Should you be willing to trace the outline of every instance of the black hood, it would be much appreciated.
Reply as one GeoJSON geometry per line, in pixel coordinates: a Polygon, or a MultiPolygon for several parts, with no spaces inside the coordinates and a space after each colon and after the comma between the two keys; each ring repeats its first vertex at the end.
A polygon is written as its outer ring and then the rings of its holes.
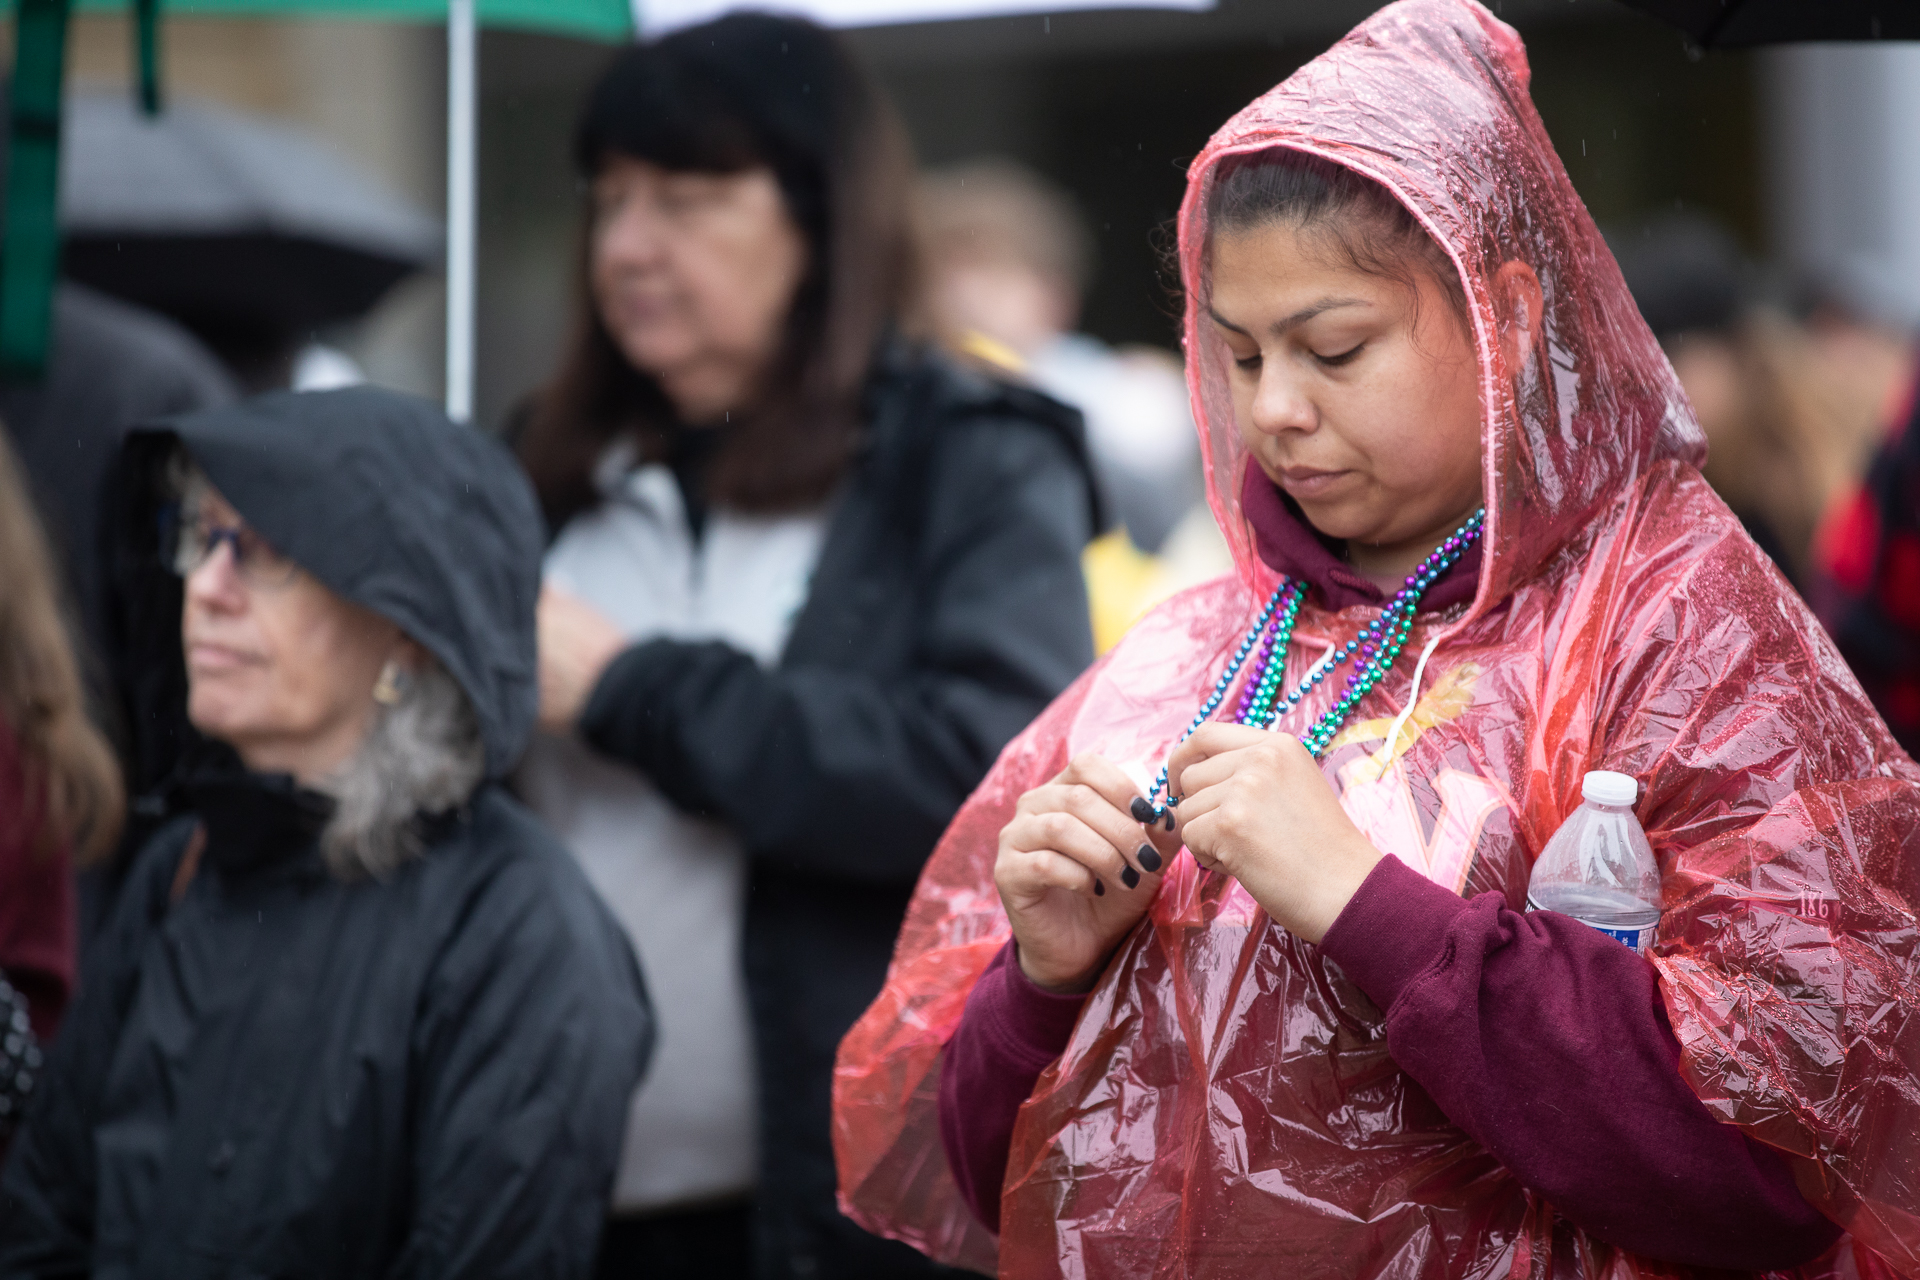
{"type": "Polygon", "coordinates": [[[424,400],[366,386],[329,391],[271,393],[234,406],[159,420],[129,434],[121,473],[128,518],[122,525],[121,565],[158,587],[150,607],[138,609],[148,667],[143,711],[158,720],[174,720],[162,703],[182,696],[178,586],[158,577],[164,466],[177,440],[246,522],[333,592],[385,617],[438,658],[469,696],[482,730],[489,776],[500,777],[518,761],[537,714],[535,615],[544,533],[533,492],[507,450],[477,431],[456,425],[424,400]]]}

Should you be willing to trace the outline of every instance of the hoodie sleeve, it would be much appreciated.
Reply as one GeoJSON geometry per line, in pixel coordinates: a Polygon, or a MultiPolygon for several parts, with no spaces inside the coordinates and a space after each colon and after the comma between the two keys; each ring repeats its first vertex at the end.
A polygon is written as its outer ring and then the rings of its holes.
{"type": "MultiPolygon", "coordinates": [[[[985,419],[947,426],[933,476],[914,582],[916,659],[904,676],[888,680],[859,669],[797,664],[769,670],[727,644],[651,640],[627,650],[605,672],[581,718],[581,732],[594,747],[647,773],[680,807],[724,818],[757,857],[775,857],[794,869],[873,883],[911,883],[951,817],[1007,742],[1084,668],[1093,656],[1079,555],[1091,531],[1085,474],[1057,433],[985,419]]],[[[853,582],[855,596],[879,583],[853,582]]]]}
{"type": "Polygon", "coordinates": [[[1753,1271],[1797,1265],[1825,1251],[1841,1232],[1801,1197],[1785,1159],[1710,1113],[1681,1077],[1679,1044],[1668,1024],[1653,966],[1617,942],[1555,912],[1515,913],[1496,892],[1464,900],[1389,857],[1382,859],[1328,932],[1322,947],[1384,1011],[1389,1051],[1452,1120],[1585,1231],[1650,1258],[1753,1271]]]}
{"type": "Polygon", "coordinates": [[[975,1217],[990,1230],[999,1230],[999,1191],[1005,1178],[1013,1131],[1020,1105],[1030,1096],[1040,1073],[1063,1052],[1087,997],[1046,992],[1025,977],[1018,965],[1015,944],[1009,940],[994,957],[966,999],[965,1011],[944,1050],[939,1081],[939,1128],[941,1143],[953,1180],[975,1217]]]}
{"type": "Polygon", "coordinates": [[[451,1280],[456,1277],[586,1277],[590,1274],[632,1095],[649,1057],[653,1034],[650,1008],[631,951],[561,850],[545,846],[538,856],[517,859],[474,889],[458,931],[436,964],[415,1029],[413,1055],[419,1083],[413,1148],[416,1195],[409,1235],[386,1274],[396,1280],[451,1280]]]}

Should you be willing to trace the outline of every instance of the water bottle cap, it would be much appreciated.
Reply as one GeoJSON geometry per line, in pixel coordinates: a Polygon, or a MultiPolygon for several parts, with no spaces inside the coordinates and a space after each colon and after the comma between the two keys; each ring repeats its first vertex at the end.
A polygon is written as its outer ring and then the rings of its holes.
{"type": "Polygon", "coordinates": [[[1587,800],[1606,805],[1621,806],[1631,806],[1638,798],[1638,785],[1636,779],[1628,775],[1611,771],[1590,771],[1583,776],[1582,795],[1587,800]]]}

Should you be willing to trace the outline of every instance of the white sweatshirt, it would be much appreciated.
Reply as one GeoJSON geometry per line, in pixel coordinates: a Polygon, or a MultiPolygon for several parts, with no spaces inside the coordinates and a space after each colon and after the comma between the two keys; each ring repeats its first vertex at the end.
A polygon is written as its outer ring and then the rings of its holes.
{"type": "MultiPolygon", "coordinates": [[[[755,1069],[740,944],[746,872],[744,853],[727,827],[677,811],[639,771],[596,754],[576,739],[537,735],[516,779],[521,793],[566,842],[632,939],[654,1002],[660,1035],[652,1067],[633,1100],[613,1201],[614,1212],[656,1211],[748,1193],[755,1182],[755,1069]]],[[[676,480],[668,468],[653,464],[603,482],[603,505],[570,521],[546,557],[547,580],[600,609],[634,641],[657,638],[727,641],[767,666],[775,665],[808,593],[827,527],[825,511],[761,518],[713,508],[699,544],[694,543],[676,480]]]]}

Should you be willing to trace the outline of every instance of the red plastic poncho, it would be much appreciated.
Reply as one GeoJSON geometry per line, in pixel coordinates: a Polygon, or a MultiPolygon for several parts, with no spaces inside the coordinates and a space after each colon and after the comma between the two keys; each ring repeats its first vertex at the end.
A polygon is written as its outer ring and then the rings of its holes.
{"type": "MultiPolygon", "coordinates": [[[[1041,1076],[1016,1125],[997,1242],[971,1218],[948,1174],[936,1126],[940,1057],[974,981],[1009,933],[991,876],[998,834],[1020,796],[1084,750],[1103,753],[1147,783],[1276,582],[1254,553],[1237,498],[1246,457],[1234,427],[1223,346],[1205,319],[1204,196],[1223,156],[1284,145],[1352,167],[1395,193],[1450,255],[1465,281],[1481,368],[1487,537],[1477,596],[1459,615],[1424,616],[1408,648],[1435,647],[1416,692],[1408,659],[1362,704],[1323,762],[1348,811],[1378,847],[1459,893],[1499,890],[1518,909],[1533,857],[1576,805],[1584,771],[1614,769],[1642,780],[1639,813],[1663,865],[1665,908],[1653,956],[1688,1082],[1714,1114],[1791,1155],[1803,1193],[1854,1234],[1806,1274],[1875,1273],[1862,1241],[1910,1277],[1920,1273],[1920,770],[1897,747],[1813,619],[1698,476],[1704,444],[1684,397],[1531,108],[1524,52],[1515,32],[1467,0],[1404,0],[1383,10],[1228,123],[1193,164],[1180,224],[1190,388],[1209,463],[1209,495],[1239,572],[1173,599],[1144,620],[1012,745],[955,820],[920,880],[884,990],[839,1050],[834,1119],[843,1208],[860,1223],[942,1259],[1011,1276],[1676,1275],[1574,1231],[1441,1115],[1387,1055],[1380,1011],[1320,952],[1271,924],[1238,883],[1176,858],[1144,924],[1123,944],[1087,1003],[1064,1056],[1041,1076]],[[1533,265],[1546,292],[1544,337],[1535,359],[1510,369],[1499,352],[1486,282],[1510,258],[1533,265]],[[1416,706],[1392,744],[1385,739],[1409,696],[1416,706]]],[[[1296,622],[1287,683],[1373,616],[1307,607],[1296,622]]],[[[1326,687],[1280,727],[1299,730],[1325,709],[1326,687]]]]}

